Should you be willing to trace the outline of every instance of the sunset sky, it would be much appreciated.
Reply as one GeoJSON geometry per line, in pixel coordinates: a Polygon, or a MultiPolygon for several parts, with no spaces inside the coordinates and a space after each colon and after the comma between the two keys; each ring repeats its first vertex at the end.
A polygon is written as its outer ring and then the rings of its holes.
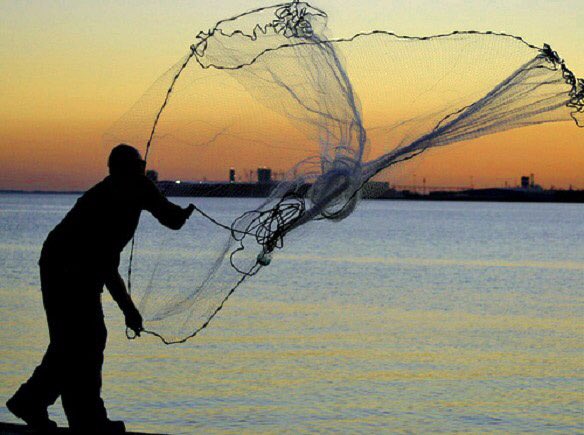
{"type": "MultiPolygon", "coordinates": [[[[220,2],[205,0],[167,2],[153,1],[0,1],[0,180],[0,189],[51,190],[86,189],[106,174],[106,157],[113,144],[103,137],[146,91],[154,81],[185,54],[199,31],[211,28],[218,20],[252,8],[272,4],[264,1],[224,0],[220,2]]],[[[549,43],[564,59],[577,76],[584,77],[584,8],[579,0],[496,0],[492,1],[432,0],[393,1],[389,0],[321,0],[313,4],[329,14],[329,28],[335,36],[349,36],[361,31],[381,29],[412,35],[425,35],[470,29],[502,31],[518,35],[538,46],[549,43]]],[[[538,182],[545,186],[584,187],[584,130],[566,122],[526,128],[482,138],[471,143],[443,148],[398,171],[394,181],[403,183],[426,178],[429,185],[469,185],[471,178],[475,186],[497,186],[517,183],[520,175],[534,173],[538,182]]],[[[205,177],[226,178],[228,167],[239,164],[241,170],[266,165],[278,171],[288,170],[291,164],[276,152],[258,152],[229,159],[221,152],[205,177]]],[[[162,178],[187,177],[188,166],[175,173],[171,169],[161,173],[162,178]]],[[[202,178],[200,173],[193,167],[192,179],[202,178]]]]}

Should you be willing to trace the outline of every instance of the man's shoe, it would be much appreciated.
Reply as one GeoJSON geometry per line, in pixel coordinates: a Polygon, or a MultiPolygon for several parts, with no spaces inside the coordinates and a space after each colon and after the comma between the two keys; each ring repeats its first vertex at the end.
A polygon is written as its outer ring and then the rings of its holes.
{"type": "Polygon", "coordinates": [[[105,420],[100,420],[99,422],[91,421],[93,422],[85,421],[74,421],[73,424],[69,420],[71,434],[78,435],[111,435],[126,434],[126,429],[123,421],[113,421],[106,418],[105,420]]]}
{"type": "Polygon", "coordinates": [[[102,426],[98,429],[98,433],[111,435],[124,434],[126,433],[126,429],[125,425],[123,421],[114,421],[106,419],[102,426]]]}
{"type": "Polygon", "coordinates": [[[21,419],[29,426],[36,431],[50,432],[57,429],[57,424],[53,421],[49,419],[47,409],[39,409],[35,410],[28,407],[23,403],[13,397],[6,402],[6,406],[9,411],[17,417],[21,419]]]}

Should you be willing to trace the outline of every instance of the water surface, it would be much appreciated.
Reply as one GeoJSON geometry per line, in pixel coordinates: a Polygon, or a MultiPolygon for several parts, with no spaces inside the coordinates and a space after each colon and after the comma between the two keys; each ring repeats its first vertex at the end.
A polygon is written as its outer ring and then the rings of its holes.
{"type": "MultiPolygon", "coordinates": [[[[583,205],[365,201],[354,215],[342,222],[316,224],[287,239],[285,249],[275,257],[274,262],[235,294],[224,310],[200,337],[182,346],[166,347],[151,337],[128,342],[124,335],[123,318],[108,296],[103,296],[109,330],[103,393],[111,418],[124,419],[130,429],[164,433],[387,432],[527,432],[563,433],[584,432],[583,334],[584,212],[583,205]]],[[[77,198],[72,195],[5,195],[0,195],[0,378],[0,401],[4,402],[40,361],[48,340],[40,296],[37,261],[45,235],[64,215],[77,198]]],[[[167,255],[187,256],[201,239],[201,227],[195,222],[180,233],[170,234],[144,215],[145,235],[167,255]]],[[[220,218],[254,200],[224,199],[193,199],[201,208],[220,218]]],[[[59,405],[50,410],[60,424],[66,422],[59,405]]],[[[1,406],[0,417],[4,422],[16,420],[1,406]]]]}

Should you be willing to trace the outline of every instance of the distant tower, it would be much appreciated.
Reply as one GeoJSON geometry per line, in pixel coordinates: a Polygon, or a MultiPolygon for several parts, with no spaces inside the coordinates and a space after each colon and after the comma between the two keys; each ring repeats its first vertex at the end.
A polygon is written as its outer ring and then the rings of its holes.
{"type": "Polygon", "coordinates": [[[230,183],[234,183],[236,181],[236,177],[235,168],[230,168],[229,173],[229,181],[230,183]]]}
{"type": "Polygon", "coordinates": [[[263,167],[265,168],[259,168],[257,169],[257,173],[258,183],[263,184],[267,184],[271,183],[272,173],[271,168],[267,168],[263,167]]]}
{"type": "Polygon", "coordinates": [[[534,173],[530,174],[530,187],[532,188],[536,187],[535,186],[534,174],[532,174],[534,173]]]}
{"type": "Polygon", "coordinates": [[[526,176],[522,176],[521,179],[521,188],[526,189],[528,189],[530,185],[530,177],[526,176]]]}

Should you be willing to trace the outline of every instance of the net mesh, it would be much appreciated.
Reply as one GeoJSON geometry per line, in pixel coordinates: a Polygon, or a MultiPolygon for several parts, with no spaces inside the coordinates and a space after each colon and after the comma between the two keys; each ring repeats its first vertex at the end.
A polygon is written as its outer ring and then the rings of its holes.
{"type": "MultiPolygon", "coordinates": [[[[108,140],[145,146],[149,166],[176,179],[223,179],[229,167],[252,168],[265,159],[283,172],[266,199],[241,198],[215,205],[220,212],[210,216],[202,210],[186,224],[192,228],[193,240],[173,233],[166,242],[172,249],[172,257],[154,241],[148,239],[150,221],[142,222],[137,241],[137,267],[143,280],[134,284],[134,296],[145,319],[147,330],[169,343],[184,341],[204,329],[235,289],[269,263],[271,253],[283,246],[285,235],[314,220],[343,220],[356,208],[364,184],[377,174],[430,149],[510,129],[549,122],[572,121],[581,127],[584,123],[584,80],[576,78],[550,46],[536,47],[515,36],[498,33],[469,31],[423,37],[403,36],[380,30],[337,39],[329,36],[326,13],[303,2],[293,2],[251,11],[219,22],[212,30],[199,34],[187,55],[158,79],[129,112],[108,132],[108,140]]],[[[214,185],[206,193],[220,194],[225,184],[214,185]]],[[[197,186],[183,185],[180,192],[187,194],[197,186]]]]}

